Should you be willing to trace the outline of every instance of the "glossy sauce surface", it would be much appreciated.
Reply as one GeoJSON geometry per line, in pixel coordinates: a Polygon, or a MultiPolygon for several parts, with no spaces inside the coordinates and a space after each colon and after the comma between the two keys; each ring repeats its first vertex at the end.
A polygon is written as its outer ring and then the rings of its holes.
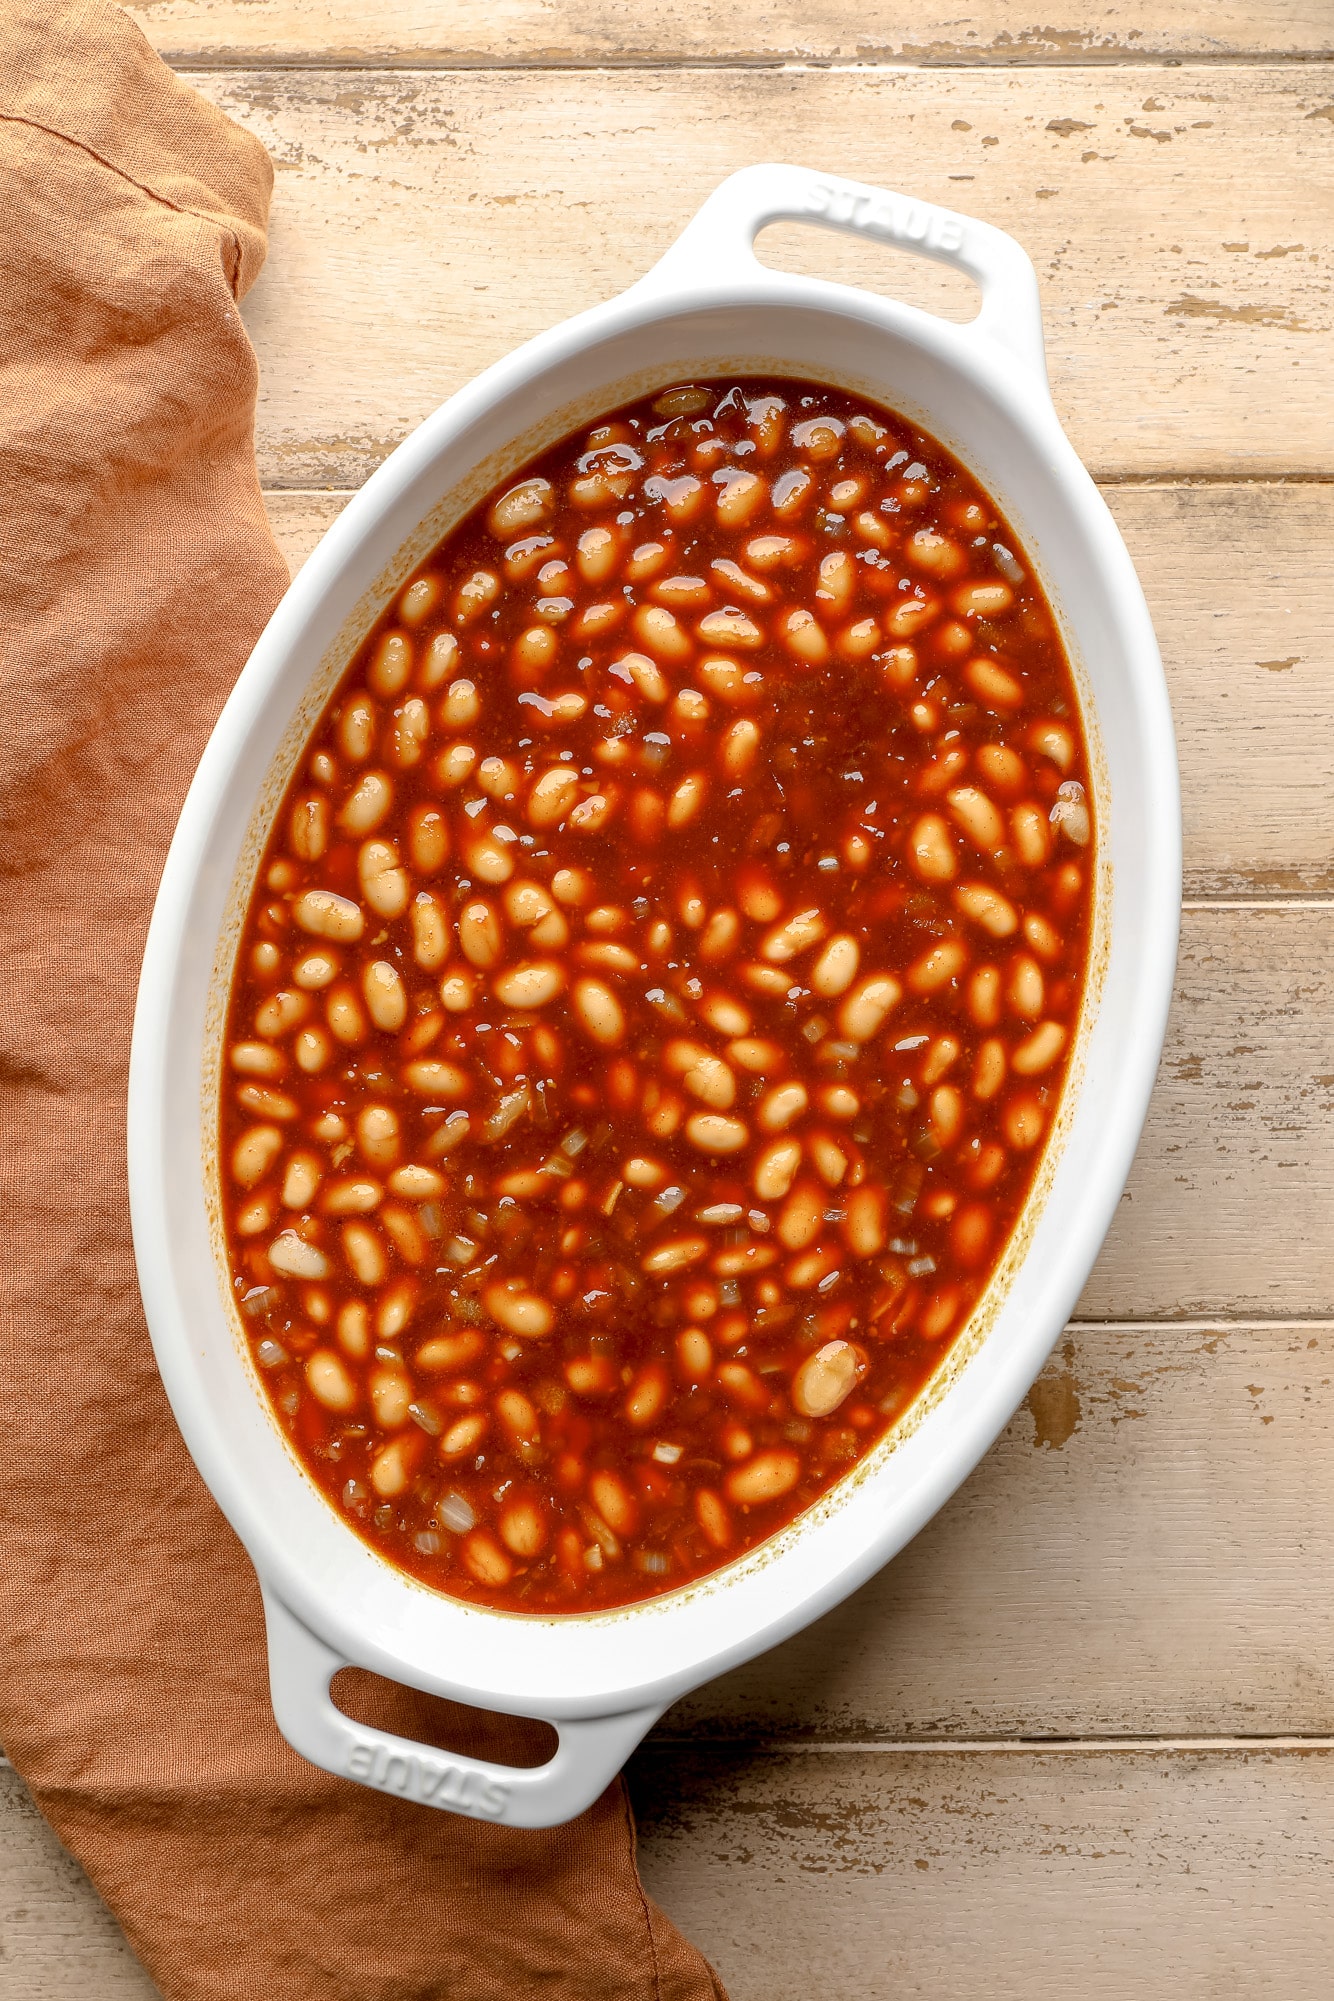
{"type": "Polygon", "coordinates": [[[594,1611],[677,1588],[770,1537],[850,1469],[918,1395],[967,1321],[1022,1207],[1058,1102],[1084,983],[1094,839],[1077,700],[1051,614],[1012,533],[979,485],[937,444],[888,413],[821,386],[777,380],[679,384],[547,452],[447,537],[374,629],[313,734],[268,843],[238,956],[227,1033],[221,1146],[229,1248],[240,1316],[277,1419],[334,1508],[384,1557],[440,1590],[514,1612],[594,1611]]]}

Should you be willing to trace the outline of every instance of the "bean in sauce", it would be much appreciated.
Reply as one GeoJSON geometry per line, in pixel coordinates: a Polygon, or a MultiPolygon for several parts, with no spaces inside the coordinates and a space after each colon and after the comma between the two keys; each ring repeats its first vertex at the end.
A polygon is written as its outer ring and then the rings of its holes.
{"type": "Polygon", "coordinates": [[[1060,1095],[1085,983],[1093,839],[1086,755],[1072,679],[1051,613],[1015,536],[986,492],[938,443],[890,412],[812,382],[775,379],[681,383],[610,416],[538,458],[456,528],[404,586],[360,650],[308,743],[269,840],[239,947],[228,1018],[221,1133],[228,1252],[242,1324],[277,1420],[329,1502],[385,1559],[444,1592],[512,1612],[589,1612],[674,1590],[769,1538],[847,1473],[918,1397],[966,1323],[1022,1210],[1060,1095]]]}

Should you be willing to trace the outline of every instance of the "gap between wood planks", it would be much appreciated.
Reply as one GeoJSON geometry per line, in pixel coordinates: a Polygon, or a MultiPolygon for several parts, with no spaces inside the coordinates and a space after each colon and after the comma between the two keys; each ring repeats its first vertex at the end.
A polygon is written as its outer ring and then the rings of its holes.
{"type": "Polygon", "coordinates": [[[668,1749],[689,1750],[691,1754],[744,1750],[749,1756],[804,1756],[925,1754],[939,1756],[985,1754],[1036,1756],[1181,1753],[1186,1755],[1327,1752],[1334,1751],[1334,1737],[1313,1735],[1171,1737],[1173,1736],[974,1738],[835,1740],[733,1736],[676,1736],[654,1732],[641,1746],[644,1754],[668,1749]]]}
{"type": "Polygon", "coordinates": [[[743,71],[749,73],[928,71],[940,72],[1131,68],[1139,72],[1190,68],[1255,67],[1328,63],[1330,49],[1193,52],[1175,56],[1124,49],[1023,54],[986,51],[945,55],[871,54],[862,59],[726,54],[711,58],[696,52],[676,60],[664,51],[618,56],[605,52],[586,58],[506,58],[500,53],[431,56],[423,53],[350,58],[334,52],[269,56],[261,49],[238,48],[214,53],[189,50],[162,52],[162,59],[180,75],[222,71],[389,73],[556,75],[562,74],[667,72],[674,73],[743,71]]]}
{"type": "MultiPolygon", "coordinates": [[[[687,1750],[694,1756],[743,1750],[750,1756],[925,1755],[940,1757],[989,1754],[1038,1757],[1109,1755],[1143,1756],[1169,1753],[1191,1755],[1301,1754],[1334,1752],[1334,1737],[1311,1735],[1184,1737],[1142,1735],[1131,1737],[974,1738],[837,1740],[764,1738],[743,1736],[677,1736],[655,1733],[632,1753],[632,1759],[665,1750],[687,1750]]],[[[0,1751],[0,1771],[16,1770],[6,1755],[0,1751]]]]}

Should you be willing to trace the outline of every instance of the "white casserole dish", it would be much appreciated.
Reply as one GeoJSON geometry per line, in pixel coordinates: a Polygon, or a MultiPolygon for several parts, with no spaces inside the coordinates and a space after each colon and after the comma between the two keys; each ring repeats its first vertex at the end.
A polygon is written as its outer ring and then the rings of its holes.
{"type": "Polygon", "coordinates": [[[1083,1287],[1117,1203],[1141,1127],[1161,1047],[1175,958],[1180,892],[1180,821],[1174,743],[1160,660],[1143,595],[1111,516],[1059,427],[1045,378],[1036,276],[1020,246],[992,227],[909,198],[785,166],[739,172],[717,190],[661,262],[628,293],[537,338],[459,392],[398,449],[353,499],[294,582],[253,653],[203,755],[168,857],[146,951],[134,1030],[128,1128],[132,1218],[142,1291],[160,1370],[190,1452],[257,1568],[266,1606],[274,1713],[293,1747],[327,1770],[425,1803],[521,1826],[551,1826],[588,1806],[669,1702],[804,1626],[844,1598],[909,1541],[975,1466],[1027,1392],[1083,1287]],[[1063,1107],[1012,1250],[930,1391],[880,1446],[815,1508],[758,1551],[684,1591],[606,1614],[556,1617],[502,1615],[434,1594],[383,1562],[344,1524],[302,1471],[268,1413],[228,1291],[220,1231],[215,1136],[222,1018],[237,933],[267,824],[326,696],[384,603],[447,529],[500,479],[585,419],[672,380],[733,372],[814,375],[892,406],[942,440],[999,500],[1036,568],[1072,657],[1092,755],[1099,866],[1089,992],[1063,1107]],[[857,290],[769,271],[751,252],[759,228],[784,217],[853,230],[959,267],[982,288],[980,315],[964,326],[857,290]],[[348,1720],[329,1698],[331,1676],[347,1663],[471,1705],[548,1719],[561,1740],[550,1764],[522,1772],[432,1751],[348,1720]]]}

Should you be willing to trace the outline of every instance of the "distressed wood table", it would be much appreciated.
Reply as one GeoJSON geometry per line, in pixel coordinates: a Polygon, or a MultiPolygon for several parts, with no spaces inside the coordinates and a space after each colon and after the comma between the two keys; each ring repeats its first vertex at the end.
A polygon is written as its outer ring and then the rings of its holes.
{"type": "MultiPolygon", "coordinates": [[[[1041,29],[1003,0],[979,0],[967,18],[933,0],[625,0],[145,0],[135,14],[165,57],[269,146],[278,170],[269,266],[245,309],[263,368],[258,457],[276,532],[295,564],[383,455],[449,391],[529,334],[618,290],[647,268],[719,178],[744,162],[781,157],[912,191],[983,216],[1018,235],[1039,267],[1056,404],[1138,561],[1163,642],[1183,763],[1187,896],[1175,1009],[1154,1106],[1122,1208],[1078,1312],[1026,1408],[960,1495],[897,1562],[822,1625],[677,1707],[635,1762],[646,1878],[744,2001],[986,1994],[991,2001],[1313,1998],[1329,1994],[1334,1806],[1334,817],[1334,14],[1328,0],[1044,0],[1041,29]]],[[[7,1770],[0,1772],[0,1984],[7,2001],[146,2001],[153,1991],[106,1914],[7,1770]]],[[[768,237],[775,259],[961,312],[956,279],[871,245],[789,229],[768,237]]]]}

